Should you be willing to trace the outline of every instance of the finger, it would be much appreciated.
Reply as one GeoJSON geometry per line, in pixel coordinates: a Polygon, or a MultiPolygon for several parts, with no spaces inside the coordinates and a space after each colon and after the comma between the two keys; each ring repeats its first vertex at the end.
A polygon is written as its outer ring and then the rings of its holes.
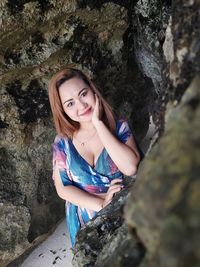
{"type": "Polygon", "coordinates": [[[109,195],[110,193],[113,194],[120,191],[122,188],[120,187],[116,187],[118,188],[114,188],[109,191],[109,195]]]}
{"type": "Polygon", "coordinates": [[[98,111],[99,109],[99,100],[97,95],[95,93],[95,110],[98,111]]]}
{"type": "Polygon", "coordinates": [[[111,189],[113,190],[109,191],[106,199],[107,201],[112,199],[115,193],[120,192],[121,188],[114,188],[116,189],[111,189]]]}
{"type": "Polygon", "coordinates": [[[98,104],[98,102],[96,94],[95,97],[95,108],[98,104]]]}
{"type": "Polygon", "coordinates": [[[111,201],[111,200],[107,201],[104,201],[103,206],[103,208],[112,202],[111,201]]]}
{"type": "Polygon", "coordinates": [[[112,190],[115,189],[122,188],[123,185],[119,184],[114,184],[116,185],[111,185],[108,190],[107,192],[112,190]]]}
{"type": "Polygon", "coordinates": [[[122,183],[122,179],[120,178],[115,178],[117,179],[113,179],[110,184],[111,185],[118,183],[122,183]]]}
{"type": "Polygon", "coordinates": [[[99,102],[99,98],[98,98],[97,94],[95,94],[95,98],[96,102],[99,102]]]}

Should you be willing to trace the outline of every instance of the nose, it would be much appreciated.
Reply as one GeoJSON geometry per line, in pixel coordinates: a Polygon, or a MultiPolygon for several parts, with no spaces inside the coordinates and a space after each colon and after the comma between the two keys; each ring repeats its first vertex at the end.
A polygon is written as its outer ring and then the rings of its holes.
{"type": "Polygon", "coordinates": [[[78,101],[78,107],[81,109],[79,110],[83,110],[87,107],[87,103],[83,102],[85,101],[79,100],[78,101]]]}

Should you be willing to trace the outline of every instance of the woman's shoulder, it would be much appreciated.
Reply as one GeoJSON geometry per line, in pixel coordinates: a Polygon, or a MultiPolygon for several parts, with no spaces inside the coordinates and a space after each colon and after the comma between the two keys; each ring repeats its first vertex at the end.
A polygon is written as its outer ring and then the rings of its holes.
{"type": "Polygon", "coordinates": [[[116,121],[116,126],[117,132],[123,127],[127,127],[128,125],[128,120],[124,117],[120,118],[119,117],[116,121]]]}
{"type": "Polygon", "coordinates": [[[69,138],[67,137],[62,136],[60,135],[56,135],[54,139],[53,145],[56,145],[63,146],[67,143],[65,142],[68,142],[69,138]]]}
{"type": "Polygon", "coordinates": [[[117,136],[119,139],[120,140],[125,143],[129,137],[130,137],[132,133],[130,128],[128,124],[128,120],[125,118],[121,118],[116,121],[116,132],[117,136]]]}

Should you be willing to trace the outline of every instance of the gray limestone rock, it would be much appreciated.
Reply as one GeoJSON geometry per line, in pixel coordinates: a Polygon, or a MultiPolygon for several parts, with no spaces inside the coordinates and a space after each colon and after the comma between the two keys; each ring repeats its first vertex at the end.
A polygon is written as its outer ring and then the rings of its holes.
{"type": "Polygon", "coordinates": [[[165,266],[167,257],[171,266],[178,264],[176,250],[180,246],[183,257],[180,261],[182,265],[187,264],[189,258],[195,264],[199,256],[198,251],[194,252],[190,246],[181,246],[189,237],[192,245],[198,243],[196,232],[199,223],[198,184],[196,177],[199,166],[197,150],[198,146],[199,96],[195,88],[199,86],[198,74],[199,70],[199,0],[186,1],[180,0],[175,2],[154,0],[123,1],[117,0],[81,1],[77,0],[67,1],[62,0],[54,1],[19,1],[3,0],[0,4],[0,81],[0,155],[1,159],[0,204],[1,222],[0,241],[1,245],[0,258],[0,265],[5,266],[29,248],[38,237],[49,231],[64,214],[64,203],[58,199],[51,177],[51,147],[55,134],[48,102],[47,89],[49,79],[54,73],[70,64],[85,71],[101,89],[102,93],[119,117],[127,117],[136,139],[141,142],[146,135],[150,121],[155,127],[147,159],[141,164],[137,182],[130,197],[124,214],[123,210],[132,181],[129,177],[125,190],[115,197],[112,204],[103,210],[80,231],[76,245],[74,261],[75,266],[156,266],[152,264],[165,266]],[[173,242],[173,237],[177,233],[177,242],[173,242]],[[157,251],[158,242],[161,249],[157,251]]]}
{"type": "MultiPolygon", "coordinates": [[[[139,69],[132,73],[132,68],[128,61],[128,40],[126,36],[129,31],[129,19],[127,4],[113,3],[106,1],[102,1],[99,7],[82,6],[80,1],[15,1],[5,0],[0,2],[0,71],[1,75],[0,96],[0,151],[1,163],[0,202],[3,207],[7,205],[18,206],[28,211],[29,215],[26,224],[27,230],[22,233],[23,237],[9,244],[14,250],[2,251],[0,259],[0,265],[4,266],[24,252],[40,236],[48,232],[64,215],[64,202],[57,197],[51,177],[52,173],[51,158],[51,144],[54,139],[55,133],[48,101],[47,90],[49,78],[56,72],[69,64],[82,69],[102,88],[102,93],[111,104],[119,117],[129,114],[128,118],[138,140],[143,138],[148,128],[149,112],[139,95],[143,95],[146,101],[152,99],[152,91],[149,91],[139,69]],[[138,108],[142,115],[139,120],[131,116],[138,108]],[[136,74],[139,82],[135,81],[134,73],[136,74]]],[[[6,240],[15,227],[10,221],[10,227],[1,232],[1,239],[6,240]]],[[[11,214],[13,218],[17,216],[17,209],[11,208],[11,214]]],[[[23,228],[24,221],[19,219],[18,226],[23,228]]],[[[2,212],[3,224],[5,219],[3,208],[2,212]]]]}
{"type": "Polygon", "coordinates": [[[200,187],[198,179],[200,168],[200,146],[199,139],[200,117],[200,97],[199,90],[200,80],[197,76],[188,88],[181,101],[180,105],[172,109],[167,119],[165,132],[163,136],[153,148],[141,167],[138,174],[138,179],[125,208],[125,213],[126,223],[132,230],[136,230],[139,238],[145,246],[146,250],[145,258],[141,265],[142,267],[161,266],[166,267],[189,266],[199,266],[199,250],[197,245],[200,241],[199,235],[200,219],[199,193],[200,187]]]}
{"type": "MultiPolygon", "coordinates": [[[[155,26],[156,20],[151,24],[150,14],[156,14],[158,5],[151,9],[145,7],[151,3],[147,1],[137,1],[134,10],[142,23],[136,22],[137,32],[135,44],[142,38],[143,42],[139,48],[142,58],[138,56],[138,63],[146,76],[151,76],[151,71],[153,80],[159,72],[162,87],[161,94],[157,104],[155,103],[157,115],[153,117],[161,134],[153,142],[147,156],[140,165],[136,180],[129,194],[127,191],[127,202],[124,209],[122,204],[120,211],[124,220],[114,232],[110,231],[111,235],[107,241],[103,236],[97,236],[97,244],[102,237],[107,242],[95,250],[95,255],[90,259],[81,246],[83,239],[78,239],[76,246],[78,250],[78,258],[73,258],[78,266],[85,266],[80,259],[86,259],[88,266],[140,266],[144,267],[159,266],[167,267],[178,266],[199,266],[199,251],[198,247],[199,239],[200,212],[199,203],[199,186],[198,177],[200,169],[199,130],[200,125],[199,110],[199,88],[200,84],[199,75],[199,46],[195,45],[199,42],[199,27],[194,26],[199,24],[199,1],[184,2],[179,0],[171,6],[170,1],[163,2],[163,7],[167,6],[171,7],[171,18],[168,25],[168,11],[159,25],[166,30],[166,38],[159,34],[160,42],[159,49],[153,51],[154,47],[155,34],[158,34],[157,29],[148,25],[155,26]],[[133,245],[133,258],[129,257],[130,261],[123,262],[124,255],[129,255],[129,250],[134,242],[139,243],[139,248],[133,245]],[[163,63],[155,68],[151,68],[159,58],[163,63]],[[127,247],[123,245],[127,242],[131,236],[133,241],[127,247]],[[124,234],[125,228],[127,231],[120,243],[118,238],[124,234]],[[139,262],[135,261],[134,255],[140,255],[139,262]],[[143,47],[148,48],[148,55],[144,52],[143,47]],[[147,25],[147,29],[141,30],[147,25]],[[141,67],[143,63],[146,68],[141,67]],[[115,243],[118,242],[118,248],[115,243]]],[[[104,211],[104,215],[112,217],[117,200],[113,200],[109,211],[104,211]]],[[[92,230],[95,236],[94,222],[81,231],[81,236],[92,230]]],[[[98,217],[99,224],[103,223],[103,217],[100,213],[98,217]]],[[[88,238],[87,243],[88,248],[92,243],[88,238]]]]}

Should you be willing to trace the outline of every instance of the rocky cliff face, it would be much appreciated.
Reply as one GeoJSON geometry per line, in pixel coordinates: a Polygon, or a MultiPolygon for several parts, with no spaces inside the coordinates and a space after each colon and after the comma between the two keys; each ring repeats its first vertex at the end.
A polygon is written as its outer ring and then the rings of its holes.
{"type": "Polygon", "coordinates": [[[158,13],[158,6],[151,7],[149,1],[137,1],[133,9],[133,23],[137,28],[134,40],[134,51],[138,64],[144,73],[151,78],[155,89],[159,91],[159,96],[154,103],[154,121],[158,126],[161,134],[149,149],[147,154],[140,166],[135,183],[128,179],[132,186],[131,191],[129,184],[116,198],[111,205],[99,213],[97,217],[86,225],[79,233],[73,261],[75,266],[93,266],[97,267],[120,266],[161,266],[165,267],[190,266],[199,266],[198,234],[200,218],[198,174],[200,170],[199,134],[200,122],[199,89],[200,83],[199,70],[199,45],[200,34],[198,25],[200,20],[198,11],[200,7],[199,1],[179,2],[173,3],[170,9],[170,16],[168,25],[160,23],[163,27],[158,33],[156,27],[150,27],[159,20],[156,15],[152,23],[150,14],[153,10],[158,13]],[[161,37],[159,46],[155,37],[157,32],[161,37]],[[163,64],[161,69],[157,61],[163,64]],[[98,243],[94,240],[98,237],[98,243]]]}
{"type": "Polygon", "coordinates": [[[64,214],[64,203],[57,197],[51,178],[51,144],[55,135],[47,95],[48,81],[52,74],[70,64],[84,70],[98,85],[119,116],[126,116],[129,120],[134,134],[138,142],[143,144],[149,126],[150,118],[156,129],[147,157],[140,166],[136,185],[131,189],[132,179],[127,178],[127,188],[116,197],[113,205],[104,210],[79,233],[74,260],[75,266],[137,266],[141,263],[145,266],[176,266],[178,255],[172,252],[179,246],[184,256],[178,265],[183,266],[192,257],[194,265],[199,256],[198,252],[192,250],[192,242],[197,243],[196,231],[199,224],[198,187],[197,174],[199,170],[198,154],[199,104],[198,86],[199,60],[199,19],[198,14],[199,2],[195,0],[185,2],[180,0],[172,4],[170,0],[163,1],[155,0],[122,1],[118,0],[80,1],[49,0],[19,1],[2,0],[0,4],[0,39],[1,103],[0,108],[1,144],[0,148],[1,164],[0,201],[0,265],[5,266],[31,246],[36,238],[48,232],[64,214]],[[191,246],[181,246],[190,235],[191,239],[191,246]],[[173,244],[173,237],[177,233],[177,241],[173,244]],[[97,235],[99,239],[98,245],[96,241],[97,235]]]}

